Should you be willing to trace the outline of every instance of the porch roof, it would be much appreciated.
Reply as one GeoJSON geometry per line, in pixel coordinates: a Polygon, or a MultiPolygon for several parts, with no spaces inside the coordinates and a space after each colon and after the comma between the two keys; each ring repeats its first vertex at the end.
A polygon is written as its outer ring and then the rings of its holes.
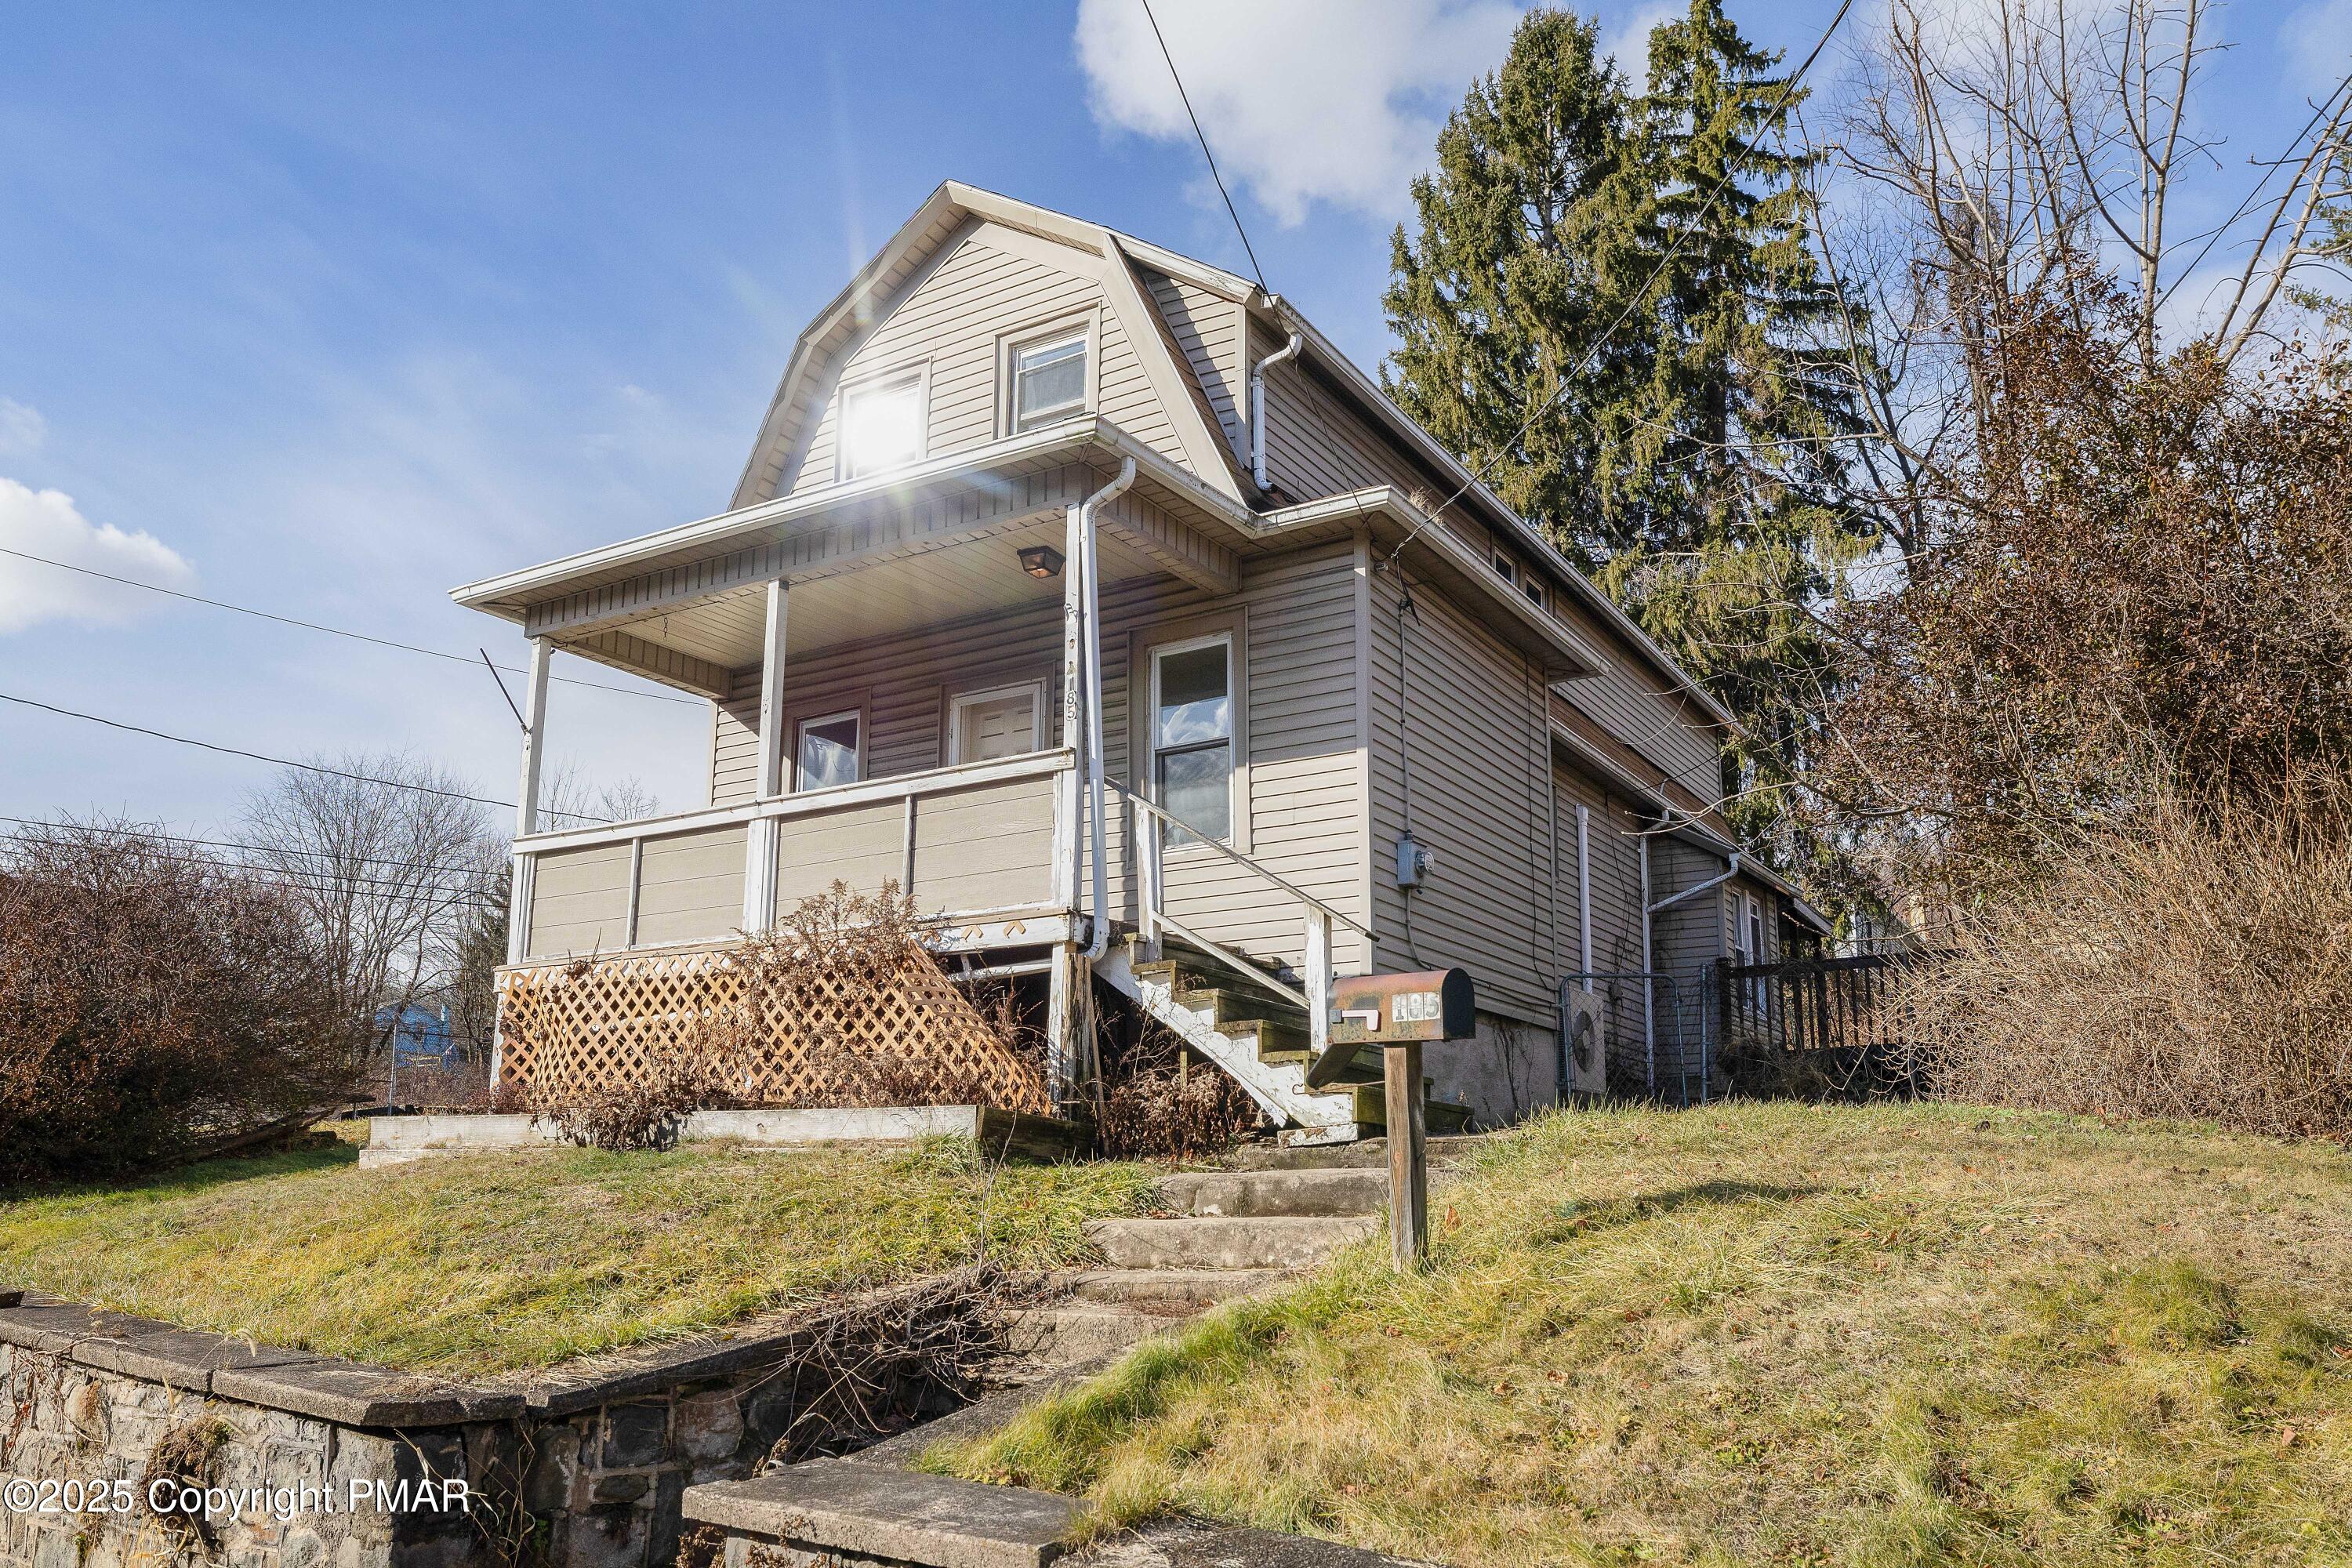
{"type": "Polygon", "coordinates": [[[1449,590],[1486,597],[1503,610],[1488,623],[1557,680],[1603,669],[1602,654],[1508,586],[1474,552],[1391,489],[1365,490],[1261,516],[1224,496],[1115,425],[1091,416],[864,480],[820,487],[455,588],[455,601],[510,621],[571,652],[709,697],[729,696],[734,672],[758,666],[764,654],[764,588],[779,577],[792,584],[789,651],[813,649],[1031,605],[1049,589],[1020,570],[1019,548],[1063,542],[1065,509],[1083,500],[1128,458],[1136,463],[1136,485],[1101,517],[1099,552],[1105,583],[1167,574],[1215,594],[1238,587],[1242,557],[1364,528],[1380,545],[1408,544],[1416,567],[1445,580],[1449,590]]]}

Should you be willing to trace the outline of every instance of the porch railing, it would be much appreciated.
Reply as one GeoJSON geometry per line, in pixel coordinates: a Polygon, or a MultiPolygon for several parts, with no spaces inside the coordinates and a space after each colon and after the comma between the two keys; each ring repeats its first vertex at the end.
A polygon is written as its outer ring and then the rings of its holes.
{"type": "Polygon", "coordinates": [[[1858,1099],[1915,1094],[1920,1087],[1909,1051],[1900,981],[1905,968],[1930,961],[1919,955],[1869,954],[1755,965],[1722,964],[1717,970],[1721,1026],[1718,1056],[1738,1088],[1759,1092],[1801,1094],[1810,1098],[1858,1099]]]}
{"type": "Polygon", "coordinates": [[[1065,841],[1056,782],[1074,765],[1074,753],[1065,749],[885,778],[775,798],[601,826],[538,834],[516,840],[517,887],[509,963],[714,941],[772,925],[780,912],[839,880],[867,893],[892,880],[911,897],[919,914],[950,924],[977,918],[1068,912],[1055,898],[1054,878],[1065,841]]]}

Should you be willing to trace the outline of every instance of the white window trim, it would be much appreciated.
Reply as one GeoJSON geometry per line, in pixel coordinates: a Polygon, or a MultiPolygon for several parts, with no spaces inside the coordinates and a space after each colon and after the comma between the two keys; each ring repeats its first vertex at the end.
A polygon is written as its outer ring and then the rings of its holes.
{"type": "Polygon", "coordinates": [[[1539,609],[1549,610],[1549,594],[1544,584],[1531,572],[1521,584],[1521,589],[1526,597],[1539,609]]]}
{"type": "MultiPolygon", "coordinates": [[[[1229,714],[1229,833],[1218,842],[1246,854],[1249,850],[1244,714],[1244,692],[1239,667],[1238,640],[1233,629],[1223,630],[1147,647],[1147,704],[1143,714],[1146,758],[1143,784],[1154,804],[1160,804],[1157,763],[1160,751],[1157,734],[1160,700],[1160,667],[1163,657],[1223,645],[1226,655],[1229,714]]],[[[1163,855],[1215,854],[1205,842],[1163,846],[1163,855]]]]}
{"type": "Polygon", "coordinates": [[[1517,566],[1513,558],[1501,551],[1492,552],[1492,565],[1496,574],[1506,583],[1517,586],[1519,581],[1517,566]]]}
{"type": "Polygon", "coordinates": [[[950,701],[946,754],[950,765],[960,765],[965,760],[961,755],[963,716],[965,709],[1026,694],[1032,703],[1033,727],[1033,751],[1046,748],[1045,720],[1045,682],[1040,679],[951,695],[950,701]]]}
{"type": "Polygon", "coordinates": [[[834,414],[835,439],[834,464],[836,483],[874,477],[919,463],[928,458],[929,374],[931,365],[928,359],[909,364],[902,364],[842,381],[835,389],[834,414]],[[853,476],[848,468],[849,447],[845,421],[848,398],[855,393],[881,388],[909,380],[915,387],[918,405],[917,429],[919,437],[915,455],[903,463],[853,476]]]}
{"type": "Polygon", "coordinates": [[[805,731],[808,728],[854,719],[857,725],[857,742],[855,751],[856,776],[852,783],[861,783],[866,780],[866,752],[867,727],[863,706],[823,713],[810,714],[796,718],[792,724],[793,743],[788,762],[792,781],[787,793],[803,793],[805,787],[801,782],[799,759],[805,731]]]}
{"type": "Polygon", "coordinates": [[[1020,352],[1081,334],[1085,340],[1086,369],[1084,398],[1080,406],[1061,417],[1075,418],[1099,408],[1099,311],[1090,310],[1001,333],[997,339],[999,416],[997,422],[999,437],[1009,437],[1019,433],[1016,374],[1020,352]]]}

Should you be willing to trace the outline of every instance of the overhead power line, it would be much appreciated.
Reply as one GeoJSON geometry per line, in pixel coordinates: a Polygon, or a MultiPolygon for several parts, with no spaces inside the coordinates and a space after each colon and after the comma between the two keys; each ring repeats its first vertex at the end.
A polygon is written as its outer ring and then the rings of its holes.
{"type": "MultiPolygon", "coordinates": [[[[515,809],[515,804],[432,786],[404,783],[194,739],[2,692],[0,700],[111,728],[224,754],[325,775],[510,810],[515,809]]],[[[547,814],[596,825],[609,824],[609,819],[552,810],[547,814]]]]}
{"type": "Polygon", "coordinates": [[[297,855],[332,861],[339,865],[378,867],[401,871],[427,871],[462,878],[499,872],[499,868],[466,866],[404,859],[396,857],[345,854],[332,849],[257,844],[244,841],[222,840],[170,833],[148,827],[111,823],[27,818],[0,814],[0,822],[20,827],[93,832],[197,847],[236,849],[265,855],[297,855]]]}
{"type": "Polygon", "coordinates": [[[1741,146],[1738,158],[1727,159],[1724,177],[1718,181],[1699,210],[1677,234],[1654,268],[1615,318],[1591,342],[1582,357],[1505,441],[1453,493],[1427,512],[1423,523],[1417,524],[1386,558],[1391,564],[1424,527],[1486,479],[1490,472],[1591,365],[1604,347],[1678,257],[1686,239],[1701,227],[1723,195],[1736,183],[1735,166],[1750,155],[1786,107],[1795,90],[1820,57],[1851,9],[1853,0],[1842,0],[1837,12],[1794,73],[1785,80],[1775,101],[1752,136],[1741,146]]]}
{"type": "Polygon", "coordinates": [[[1234,202],[1223,182],[1174,61],[1149,0],[1141,0],[1144,11],[1178,90],[1210,171],[1243,244],[1262,292],[1272,294],[1234,202]]]}
{"type": "MultiPolygon", "coordinates": [[[[199,595],[1,545],[0,553],[160,595],[269,621],[462,664],[473,665],[474,658],[199,595]]],[[[551,674],[551,680],[588,689],[691,706],[701,706],[697,700],[551,674]]],[[[528,673],[520,668],[495,666],[491,668],[517,674],[528,673]]]]}

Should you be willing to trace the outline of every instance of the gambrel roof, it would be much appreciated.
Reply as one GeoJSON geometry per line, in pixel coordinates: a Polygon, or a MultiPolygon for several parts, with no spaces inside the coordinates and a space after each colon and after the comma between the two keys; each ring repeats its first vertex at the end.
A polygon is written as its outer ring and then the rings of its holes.
{"type": "Polygon", "coordinates": [[[940,185],[799,337],[731,499],[730,510],[770,502],[795,488],[840,369],[966,239],[1029,251],[1034,259],[1097,279],[1102,301],[1149,381],[1169,427],[1160,448],[1217,494],[1260,512],[1331,497],[1259,494],[1248,473],[1245,394],[1248,321],[1280,340],[1295,332],[1304,341],[1301,364],[1404,463],[1431,481],[1408,498],[1425,512],[1457,508],[1513,539],[1562,592],[1602,623],[1719,726],[1736,727],[1736,720],[1531,526],[1391,401],[1374,382],[1289,304],[1237,275],[1114,229],[952,180],[940,185]],[[1192,323],[1171,318],[1171,295],[1180,291],[1230,306],[1244,324],[1228,384],[1203,379],[1204,356],[1179,338],[1192,323]]]}

